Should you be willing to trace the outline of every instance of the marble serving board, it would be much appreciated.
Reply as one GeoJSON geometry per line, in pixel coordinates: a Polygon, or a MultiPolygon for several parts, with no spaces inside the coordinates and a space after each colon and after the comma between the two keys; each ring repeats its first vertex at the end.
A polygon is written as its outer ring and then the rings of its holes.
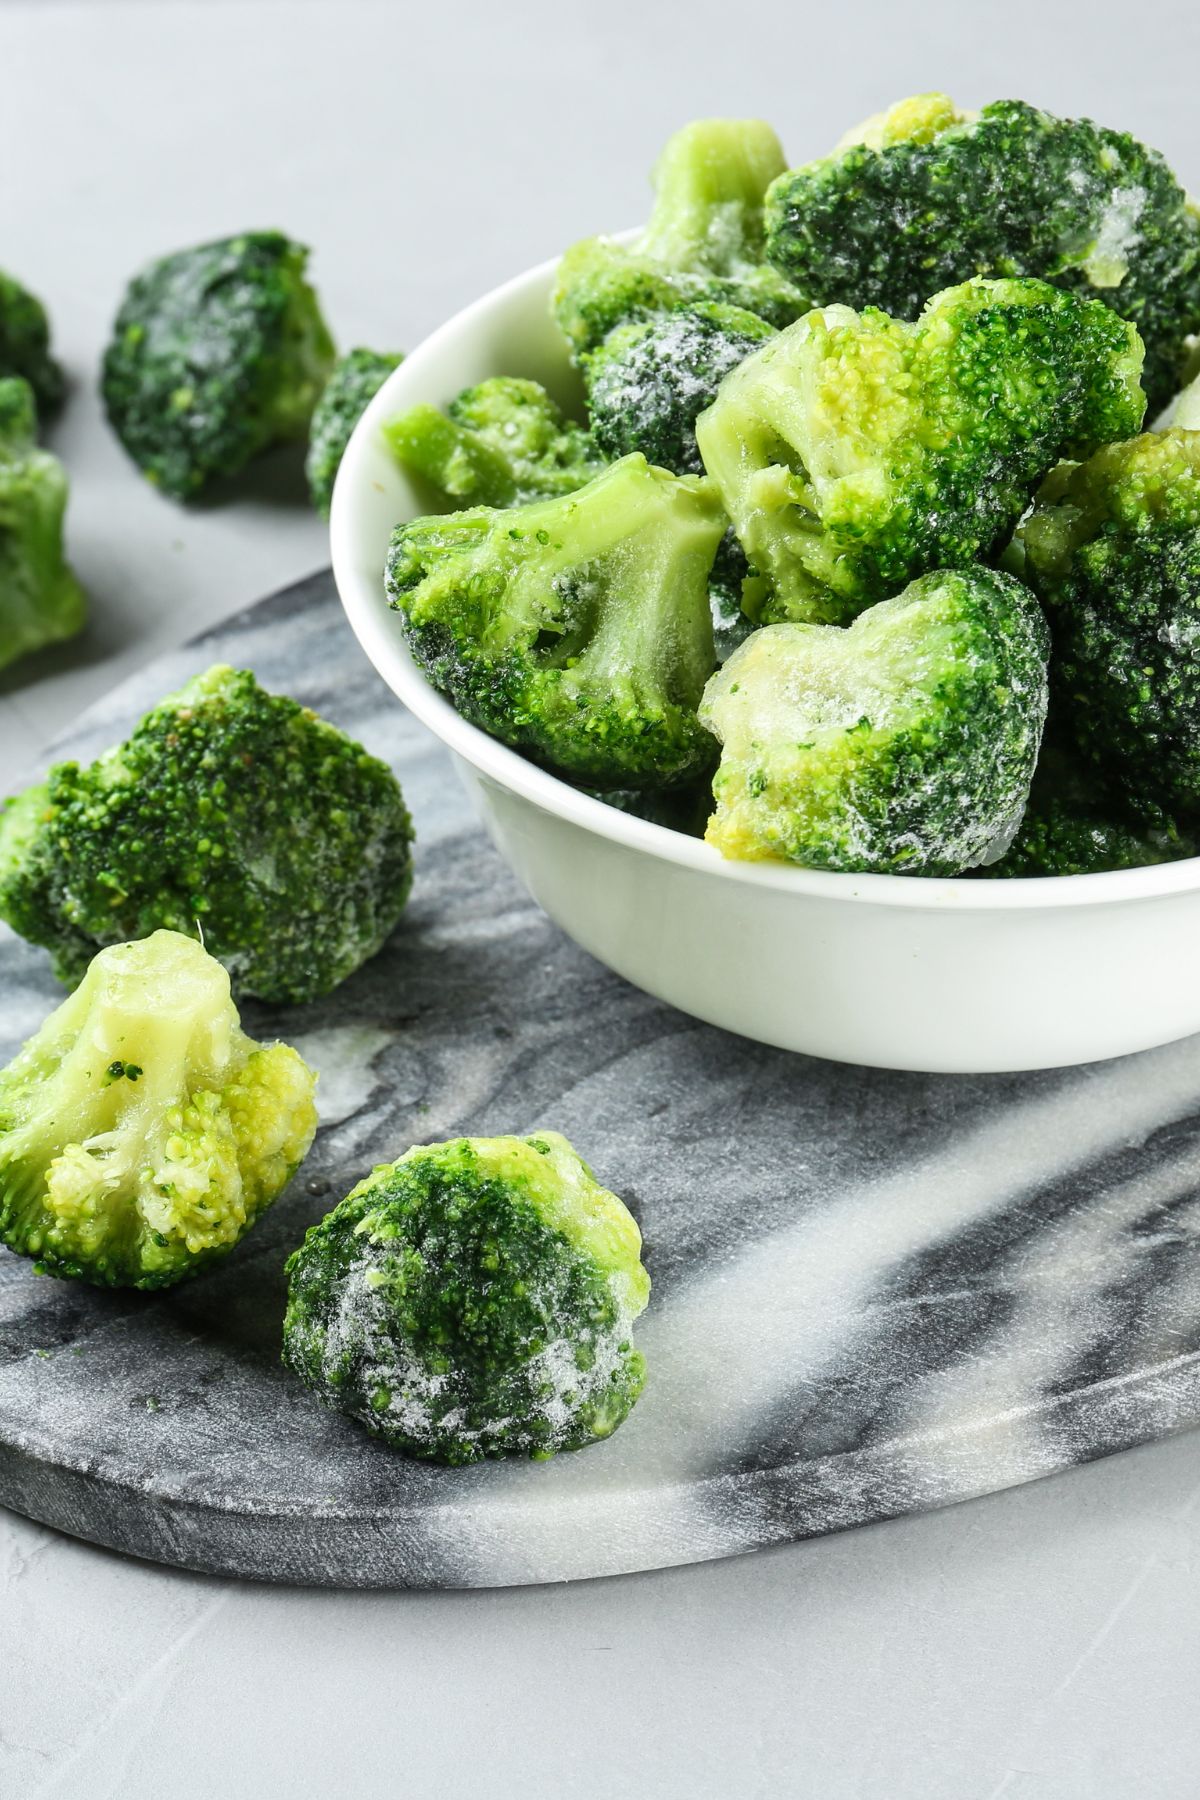
{"type": "MultiPolygon", "coordinates": [[[[399,771],[419,829],[417,877],[407,917],[383,953],[323,1003],[289,1010],[243,1009],[252,1032],[287,1036],[319,1070],[323,1128],[301,1176],[241,1247],[213,1273],[158,1297],[104,1292],[36,1276],[27,1263],[0,1250],[0,1503],[86,1539],[175,1565],[248,1577],[343,1586],[483,1586],[602,1575],[712,1558],[947,1503],[1049,1474],[1200,1421],[1200,1039],[1078,1071],[974,1079],[872,1071],[790,1056],[707,1028],[632,989],[568,941],[525,896],[477,826],[441,747],[404,712],[369,668],[343,620],[328,574],[267,600],[141,674],[84,717],[52,754],[88,757],[120,737],[150,703],[214,660],[243,664],[351,730],[399,771]],[[646,1395],[614,1439],[575,1456],[450,1471],[403,1460],[315,1404],[279,1364],[285,1257],[309,1225],[371,1167],[420,1140],[558,1128],[638,1213],[655,1292],[637,1333],[650,1367],[646,1395]]],[[[0,1053],[5,1061],[62,996],[41,953],[0,930],[0,1053]]]]}

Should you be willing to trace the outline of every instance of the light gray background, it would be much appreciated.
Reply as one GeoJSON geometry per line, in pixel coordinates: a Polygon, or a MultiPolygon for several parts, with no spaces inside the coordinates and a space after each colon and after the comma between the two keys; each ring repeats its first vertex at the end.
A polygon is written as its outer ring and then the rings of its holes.
{"type": "MultiPolygon", "coordinates": [[[[1200,1440],[1192,1435],[973,1505],[724,1564],[572,1587],[469,1595],[335,1595],[249,1589],[124,1562],[0,1513],[0,1795],[5,1800],[172,1800],[541,1796],[850,1800],[1189,1800],[1200,1791],[1200,1440]]],[[[1129,128],[1154,142],[1200,187],[1196,101],[1200,25],[1193,5],[940,0],[935,4],[607,0],[597,5],[292,3],[0,3],[0,261],[48,297],[76,388],[52,441],[74,473],[70,548],[93,599],[93,624],[81,643],[0,678],[0,760],[11,770],[121,673],[166,645],[325,561],[324,530],[298,505],[293,472],[277,458],[228,506],[182,512],[140,484],[105,430],[93,392],[95,363],[124,279],[147,256],[211,234],[276,223],[315,246],[313,272],[339,340],[411,347],[451,309],[587,231],[630,224],[645,211],[646,172],[666,132],[694,115],[759,113],[776,123],[795,161],[823,151],[855,119],[908,92],[943,85],[968,105],[1011,94],[1129,128]]]]}

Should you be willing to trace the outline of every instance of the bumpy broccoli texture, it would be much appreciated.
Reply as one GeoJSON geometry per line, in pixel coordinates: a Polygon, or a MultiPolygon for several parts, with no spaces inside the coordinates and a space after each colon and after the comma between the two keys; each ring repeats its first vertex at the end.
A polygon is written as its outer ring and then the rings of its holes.
{"type": "Polygon", "coordinates": [[[914,319],[933,293],[974,276],[1032,276],[1098,298],[1136,326],[1146,346],[1146,386],[1153,408],[1162,405],[1179,379],[1186,335],[1200,326],[1200,217],[1160,155],[1126,134],[1098,127],[1087,120],[1061,120],[1021,101],[999,101],[972,115],[961,114],[944,94],[926,94],[901,103],[868,125],[833,155],[777,178],[766,197],[767,251],[778,269],[825,304],[877,305],[901,319],[914,319]]]}
{"type": "Polygon", "coordinates": [[[328,519],[334,483],[345,449],[360,417],[385,380],[403,359],[401,353],[383,353],[359,346],[338,359],[313,411],[309,431],[309,443],[305,466],[311,500],[320,516],[328,519]]]}
{"type": "Polygon", "coordinates": [[[102,389],[109,420],[129,455],[151,482],[178,500],[192,497],[218,477],[233,476],[269,445],[306,437],[313,410],[333,367],[335,352],[314,291],[304,277],[308,251],[277,232],[252,232],[181,251],[154,262],[132,280],[121,304],[104,361],[102,389]]]}
{"type": "Polygon", "coordinates": [[[1012,530],[1040,480],[1062,455],[1126,436],[1140,426],[1145,400],[1138,383],[1142,350],[1134,330],[1106,307],[1035,281],[974,281],[933,297],[915,324],[898,321],[871,306],[860,314],[839,305],[814,311],[756,351],[725,378],[715,403],[696,423],[700,450],[749,559],[774,587],[765,618],[842,622],[923,572],[970,565],[999,547],[1012,530]]]}
{"type": "Polygon", "coordinates": [[[0,1240],[46,1273],[113,1287],[163,1288],[195,1273],[232,1249],[279,1194],[308,1152],[316,1127],[313,1075],[297,1052],[285,1044],[260,1045],[242,1032],[225,971],[197,943],[176,933],[162,930],[139,942],[112,946],[97,955],[80,985],[0,1074],[0,1240]]]}
{"type": "Polygon", "coordinates": [[[560,263],[553,300],[554,314],[575,355],[595,348],[618,324],[700,302],[716,302],[747,310],[778,326],[803,314],[811,301],[765,261],[762,204],[769,184],[786,166],[776,134],[761,121],[709,120],[691,124],[669,139],[654,173],[655,200],[650,223],[629,248],[603,236],[586,239],[569,250],[560,263]]]}
{"type": "Polygon", "coordinates": [[[954,876],[1002,851],[1021,821],[1046,714],[1048,635],[1044,619],[1030,591],[1008,574],[977,569],[925,575],[899,595],[867,610],[848,628],[807,624],[774,624],[752,634],[707,685],[700,717],[723,743],[707,839],[730,858],[786,860],[825,870],[954,876]]]}
{"type": "Polygon", "coordinates": [[[68,494],[67,476],[58,460],[35,444],[36,420],[33,391],[23,378],[0,379],[0,668],[32,650],[75,635],[84,624],[86,605],[83,591],[64,558],[63,523],[68,494]]]}
{"type": "Polygon", "coordinates": [[[504,507],[568,495],[598,474],[606,462],[585,428],[567,419],[548,393],[537,382],[498,376],[461,392],[443,412],[427,403],[418,404],[384,426],[385,436],[398,460],[450,500],[491,507],[504,507]]]}
{"type": "Polygon", "coordinates": [[[602,1187],[564,1138],[550,1131],[529,1137],[463,1138],[410,1151],[393,1164],[379,1167],[313,1229],[289,1261],[289,1300],[284,1329],[284,1361],[321,1400],[353,1417],[392,1447],[412,1455],[457,1466],[504,1455],[547,1457],[607,1438],[626,1418],[645,1385],[644,1360],[631,1343],[630,1327],[647,1303],[650,1282],[640,1262],[641,1234],[622,1202],[602,1187]]]}
{"type": "Polygon", "coordinates": [[[1070,722],[1084,759],[1150,821],[1200,808],[1200,440],[1200,433],[1174,429],[1106,447],[1084,463],[1054,472],[1020,534],[1027,577],[1047,606],[1054,640],[1053,680],[1061,715],[1070,722]]]}
{"type": "Polygon", "coordinates": [[[326,993],[378,950],[400,917],[411,884],[411,822],[392,771],[344,734],[293,700],[261,690],[251,673],[217,665],[151,710],[126,742],[85,767],[65,762],[0,813],[0,915],[22,936],[49,949],[60,980],[79,982],[97,948],[164,928],[198,936],[230,972],[236,993],[295,1003],[326,993]]]}
{"type": "Polygon", "coordinates": [[[1018,833],[1001,859],[978,873],[993,877],[1057,877],[1147,866],[1195,856],[1198,846],[1191,835],[1166,820],[1156,828],[1131,818],[1119,799],[1115,799],[1067,747],[1043,743],[1031,789],[1029,802],[1018,833]]]}
{"type": "Polygon", "coordinates": [[[386,572],[387,591],[416,658],[465,716],[497,737],[591,787],[671,786],[689,781],[711,764],[715,747],[696,719],[696,706],[715,661],[707,579],[726,522],[710,485],[697,478],[675,478],[632,454],[566,498],[500,512],[483,508],[401,524],[393,534],[386,572]]]}
{"type": "Polygon", "coordinates": [[[50,351],[50,329],[47,314],[41,302],[12,277],[0,270],[0,378],[20,377],[31,385],[40,413],[47,416],[61,403],[65,384],[62,370],[50,351]]]}

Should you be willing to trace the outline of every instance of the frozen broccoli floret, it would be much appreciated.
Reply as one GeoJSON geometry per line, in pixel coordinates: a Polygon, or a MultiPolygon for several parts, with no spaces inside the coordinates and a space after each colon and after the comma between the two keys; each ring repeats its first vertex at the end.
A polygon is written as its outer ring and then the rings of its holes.
{"type": "Polygon", "coordinates": [[[1101,300],[1137,327],[1146,347],[1145,386],[1155,409],[1178,383],[1186,335],[1200,323],[1200,218],[1161,156],[1130,137],[1083,120],[1061,120],[1020,101],[998,101],[976,114],[961,114],[943,94],[928,94],[903,102],[824,159],[777,178],[765,200],[769,256],[782,272],[825,304],[877,305],[901,319],[914,319],[933,293],[974,276],[1035,276],[1101,300]]]}
{"type": "Polygon", "coordinates": [[[1171,427],[1183,430],[1200,430],[1200,374],[1196,374],[1173,399],[1155,428],[1162,431],[1171,427]]]}
{"type": "Polygon", "coordinates": [[[709,580],[709,596],[717,664],[724,663],[756,626],[748,614],[747,606],[758,615],[763,609],[762,583],[750,566],[735,533],[729,527],[720,543],[709,580]]]}
{"type": "Polygon", "coordinates": [[[310,1232],[288,1263],[289,1299],[284,1329],[284,1361],[324,1403],[351,1416],[392,1447],[412,1455],[458,1466],[505,1455],[547,1457],[607,1438],[627,1417],[645,1385],[645,1361],[631,1343],[631,1323],[645,1308],[649,1291],[638,1228],[619,1198],[602,1188],[565,1139],[548,1131],[528,1137],[468,1138],[412,1149],[393,1164],[380,1166],[310,1232]]]}
{"type": "Polygon", "coordinates": [[[78,982],[98,947],[166,928],[200,936],[229,972],[236,992],[282,1002],[303,1002],[328,992],[381,947],[403,910],[411,882],[412,825],[397,782],[388,766],[296,701],[261,690],[251,673],[217,665],[153,708],[128,740],[87,767],[65,762],[0,814],[0,915],[22,936],[49,949],[60,980],[78,982]]]}
{"type": "Polygon", "coordinates": [[[334,482],[349,440],[363,412],[385,381],[403,359],[401,353],[385,353],[359,347],[339,357],[313,411],[310,425],[306,472],[312,504],[322,518],[329,518],[334,482]]]}
{"type": "Polygon", "coordinates": [[[450,499],[490,507],[507,507],[567,495],[590,481],[606,463],[585,428],[567,419],[545,389],[533,381],[498,376],[460,393],[443,412],[429,404],[419,404],[384,426],[384,434],[398,460],[450,499]]]}
{"type": "Polygon", "coordinates": [[[31,651],[75,635],[85,623],[85,595],[64,558],[63,523],[68,494],[67,475],[58,460],[35,444],[36,421],[33,391],[22,378],[0,379],[0,668],[31,651]]]}
{"type": "Polygon", "coordinates": [[[1041,479],[1062,455],[1128,435],[1140,425],[1145,403],[1138,382],[1142,351],[1134,330],[1106,307],[1034,281],[980,281],[937,294],[913,325],[871,307],[860,314],[836,305],[806,315],[731,371],[696,429],[702,455],[751,562],[774,588],[764,618],[841,622],[930,569],[971,566],[1008,537],[1041,479]]]}
{"type": "Polygon", "coordinates": [[[1192,837],[1167,821],[1156,827],[1130,819],[1122,806],[1069,751],[1043,743],[1022,825],[1003,858],[978,873],[993,877],[1058,877],[1160,864],[1196,855],[1198,849],[1192,837]]]}
{"type": "Polygon", "coordinates": [[[711,806],[711,797],[707,784],[697,784],[690,787],[658,791],[629,789],[583,789],[593,798],[615,810],[694,838],[703,838],[711,806]]]}
{"type": "Polygon", "coordinates": [[[663,787],[686,783],[711,765],[716,749],[696,719],[696,706],[715,659],[706,579],[726,523],[711,485],[696,477],[676,478],[634,455],[624,458],[570,496],[508,511],[484,509],[416,520],[395,529],[386,570],[387,591],[414,654],[432,680],[468,719],[501,740],[590,786],[663,787]]]}
{"type": "Polygon", "coordinates": [[[863,613],[850,628],[786,623],[757,630],[708,683],[700,717],[723,743],[707,839],[730,858],[786,860],[826,870],[953,876],[1001,852],[1019,825],[1033,772],[1046,711],[1048,633],[1035,599],[1022,584],[1003,572],[978,569],[930,574],[863,613]]]}
{"type": "Polygon", "coordinates": [[[0,1075],[0,1238],[11,1250],[34,1259],[39,1271],[113,1287],[162,1288],[189,1277],[233,1248],[282,1191],[308,1151],[315,1131],[314,1076],[296,1051],[283,1043],[260,1045],[242,1032],[224,969],[193,940],[161,930],[138,942],[110,946],[94,958],[83,980],[0,1075]]]}
{"type": "Polygon", "coordinates": [[[650,222],[633,246],[626,247],[607,237],[587,238],[568,251],[560,263],[553,300],[555,316],[575,355],[597,347],[613,328],[630,320],[700,302],[717,302],[744,309],[775,325],[785,324],[805,311],[810,301],[765,261],[762,204],[768,186],[786,165],[776,134],[762,121],[709,120],[691,124],[671,137],[654,171],[655,200],[650,222]]]}
{"type": "Polygon", "coordinates": [[[592,434],[602,450],[615,457],[639,450],[652,463],[678,474],[703,472],[694,430],[697,416],[711,404],[725,375],[775,333],[775,329],[753,314],[725,305],[700,304],[620,326],[582,360],[592,434]]]}
{"type": "Polygon", "coordinates": [[[1048,607],[1054,643],[1053,676],[1059,715],[1073,732],[1083,757],[1144,817],[1172,816],[1200,808],[1200,438],[1198,432],[1171,430],[1106,447],[1086,462],[1054,471],[1020,534],[1027,578],[1048,607]]]}
{"type": "Polygon", "coordinates": [[[41,413],[48,416],[61,403],[65,385],[62,369],[51,354],[49,320],[41,302],[12,277],[0,271],[0,378],[20,377],[31,386],[41,413]]]}
{"type": "Polygon", "coordinates": [[[215,479],[235,475],[255,456],[277,442],[305,439],[315,405],[334,365],[334,346],[305,273],[308,251],[276,231],[244,234],[175,253],[152,263],[132,280],[121,304],[104,362],[102,389],[109,420],[129,455],[152,483],[179,500],[193,496],[215,479]]]}

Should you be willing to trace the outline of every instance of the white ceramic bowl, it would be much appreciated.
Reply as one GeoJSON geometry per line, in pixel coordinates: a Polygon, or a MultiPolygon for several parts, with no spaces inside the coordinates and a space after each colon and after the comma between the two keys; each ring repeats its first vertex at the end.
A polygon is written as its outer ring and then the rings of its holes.
{"type": "Polygon", "coordinates": [[[385,598],[381,573],[394,524],[431,508],[390,455],[378,428],[418,400],[442,405],[466,385],[500,373],[539,379],[565,406],[578,407],[578,386],[547,310],[554,265],[549,262],[498,288],[444,324],[393,373],[366,412],[349,445],[337,480],[331,521],[333,572],[350,622],[372,663],[406,706],[445,743],[498,848],[539,903],[580,944],[633,983],[703,1020],[772,1045],[834,1059],[904,1069],[967,1072],[1040,1068],[1106,1058],[1200,1031],[1200,858],[1152,868],[1068,878],[988,881],[845,875],[725,860],[708,845],[618,812],[574,790],[461,719],[413,663],[385,598]]]}

